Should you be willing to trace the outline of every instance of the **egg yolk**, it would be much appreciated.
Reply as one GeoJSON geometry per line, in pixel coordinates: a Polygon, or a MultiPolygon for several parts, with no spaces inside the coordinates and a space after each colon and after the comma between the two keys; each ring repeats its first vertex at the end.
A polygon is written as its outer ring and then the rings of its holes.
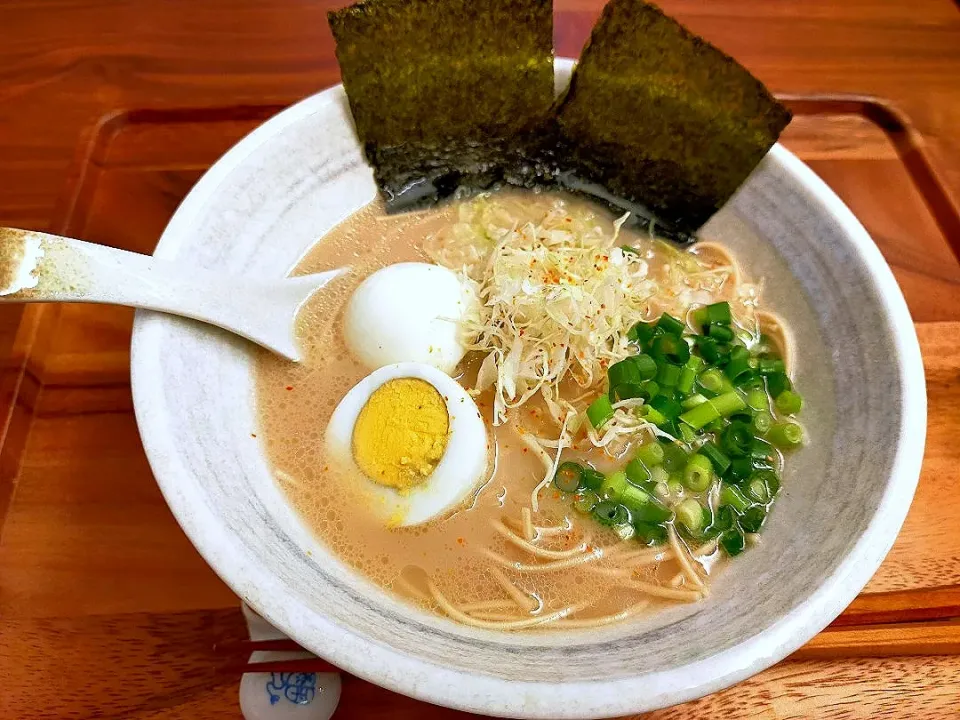
{"type": "Polygon", "coordinates": [[[415,378],[398,378],[385,382],[370,397],[362,409],[354,426],[352,441],[354,458],[361,471],[374,482],[402,491],[412,488],[424,482],[435,469],[446,449],[449,433],[449,418],[444,400],[434,386],[424,380],[415,378]]]}

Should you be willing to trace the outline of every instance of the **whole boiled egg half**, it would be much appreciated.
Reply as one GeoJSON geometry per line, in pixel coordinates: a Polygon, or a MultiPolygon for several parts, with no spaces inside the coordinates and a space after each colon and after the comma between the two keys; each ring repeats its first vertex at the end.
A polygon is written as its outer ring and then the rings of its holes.
{"type": "Polygon", "coordinates": [[[447,268],[422,262],[403,262],[387,266],[371,274],[354,291],[344,311],[344,339],[352,355],[370,370],[401,362],[415,362],[430,365],[451,374],[465,354],[463,320],[476,311],[479,303],[472,287],[447,268]]]}
{"type": "Polygon", "coordinates": [[[422,362],[400,362],[381,367],[362,380],[345,395],[331,416],[325,435],[326,458],[359,484],[361,491],[369,496],[372,509],[382,516],[387,526],[406,526],[419,524],[451,511],[466,500],[478,487],[485,476],[489,454],[485,425],[473,400],[453,378],[433,365],[422,362]]]}

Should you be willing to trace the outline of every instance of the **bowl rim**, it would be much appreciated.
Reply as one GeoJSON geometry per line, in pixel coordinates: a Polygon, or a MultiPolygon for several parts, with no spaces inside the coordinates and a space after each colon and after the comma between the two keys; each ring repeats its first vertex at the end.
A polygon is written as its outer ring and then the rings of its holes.
{"type": "MultiPolygon", "coordinates": [[[[226,584],[266,620],[310,650],[356,676],[417,699],[475,713],[536,718],[589,718],[647,711],[687,701],[724,689],[775,664],[802,646],[840,614],[872,577],[894,542],[906,516],[918,481],[926,434],[926,398],[924,372],[915,329],[900,288],[875,243],[850,210],[811,169],[778,142],[767,157],[806,189],[840,228],[876,286],[879,305],[892,329],[903,393],[900,433],[890,475],[877,508],[867,527],[833,573],[802,602],[773,625],[721,652],[685,666],[616,680],[554,683],[511,680],[449,669],[368,640],[310,610],[292,596],[266,598],[252,589],[270,585],[271,573],[267,566],[252,566],[221,552],[220,537],[207,532],[200,514],[172,490],[183,480],[177,476],[176,451],[163,435],[162,416],[153,408],[159,333],[169,320],[160,313],[136,311],[131,348],[131,382],[136,420],[151,470],[174,516],[199,553],[226,584]]],[[[222,183],[249,155],[287,127],[344,97],[340,84],[303,99],[262,124],[223,155],[194,186],[170,220],[157,245],[154,257],[174,259],[203,207],[222,183]]],[[[557,70],[568,70],[574,62],[558,58],[557,70]]]]}

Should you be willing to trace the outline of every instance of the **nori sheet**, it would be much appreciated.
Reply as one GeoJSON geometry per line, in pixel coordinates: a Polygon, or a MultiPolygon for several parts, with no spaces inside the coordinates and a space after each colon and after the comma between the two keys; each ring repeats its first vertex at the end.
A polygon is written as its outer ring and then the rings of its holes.
{"type": "Polygon", "coordinates": [[[674,239],[686,239],[721,208],[758,164],[792,116],[744,67],[643,0],[611,0],[606,6],[575,69],[570,87],[557,108],[556,122],[560,137],[554,152],[560,169],[597,185],[632,205],[645,206],[674,239]]]}
{"type": "Polygon", "coordinates": [[[792,116],[746,69],[644,0],[610,0],[594,29],[564,96],[553,104],[552,0],[364,0],[328,15],[345,86],[357,130],[389,211],[402,210],[436,202],[460,188],[482,189],[505,182],[526,187],[538,185],[559,186],[588,195],[615,208],[631,210],[637,222],[655,221],[658,234],[684,243],[731,197],[773,144],[792,116]]]}
{"type": "Polygon", "coordinates": [[[538,176],[532,144],[540,137],[554,100],[552,0],[367,0],[328,14],[344,83],[358,134],[389,209],[432,202],[453,192],[458,186],[487,187],[501,181],[529,184],[538,176]]]}

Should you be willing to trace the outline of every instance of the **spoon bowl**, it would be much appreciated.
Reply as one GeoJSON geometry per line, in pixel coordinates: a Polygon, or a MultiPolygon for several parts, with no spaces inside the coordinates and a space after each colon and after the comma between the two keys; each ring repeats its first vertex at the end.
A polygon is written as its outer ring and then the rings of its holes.
{"type": "Polygon", "coordinates": [[[301,361],[301,351],[296,338],[295,322],[300,306],[313,294],[348,270],[341,268],[321,273],[268,281],[227,275],[183,263],[179,263],[61,236],[10,228],[0,228],[0,302],[82,302],[112,304],[159,311],[192,319],[228,330],[295,362],[301,361]]]}

